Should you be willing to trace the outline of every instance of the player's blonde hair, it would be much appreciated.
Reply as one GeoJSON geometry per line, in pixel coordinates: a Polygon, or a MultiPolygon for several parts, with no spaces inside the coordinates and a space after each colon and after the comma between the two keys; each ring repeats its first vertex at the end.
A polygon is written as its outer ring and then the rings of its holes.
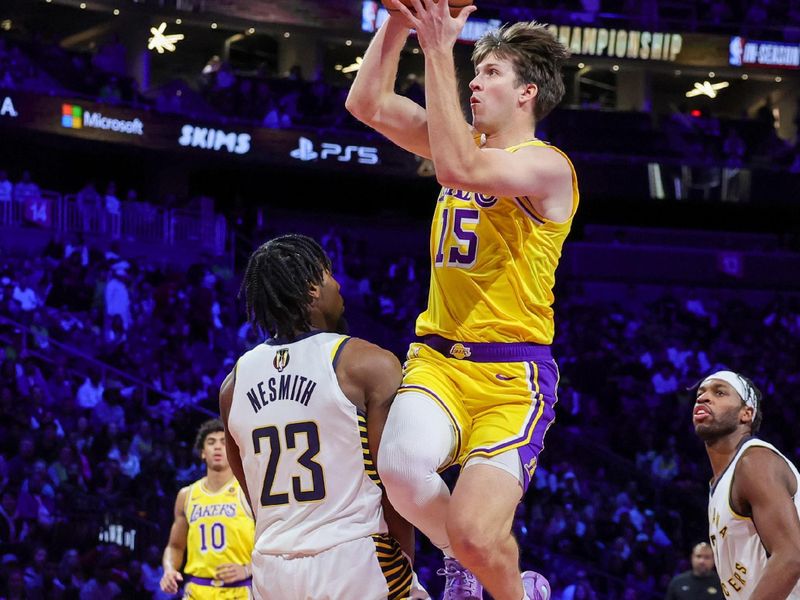
{"type": "Polygon", "coordinates": [[[569,57],[569,50],[548,30],[546,25],[531,21],[504,25],[500,29],[488,31],[476,42],[472,55],[473,64],[477,65],[492,54],[500,58],[509,59],[513,62],[517,78],[516,85],[531,83],[538,85],[538,92],[534,106],[534,117],[537,122],[543,119],[562,100],[565,90],[561,72],[562,63],[569,57]]]}

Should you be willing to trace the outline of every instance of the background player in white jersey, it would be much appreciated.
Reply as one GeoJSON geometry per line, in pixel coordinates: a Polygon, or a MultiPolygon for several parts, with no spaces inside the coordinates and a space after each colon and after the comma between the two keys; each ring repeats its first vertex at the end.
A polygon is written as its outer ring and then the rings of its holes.
{"type": "Polygon", "coordinates": [[[731,371],[719,371],[708,376],[699,386],[693,412],[693,421],[696,433],[704,441],[713,471],[709,504],[709,532],[716,565],[725,597],[740,600],[800,600],[800,493],[800,475],[794,465],[770,444],[753,437],[761,424],[761,393],[749,379],[731,371]]]}
{"type": "Polygon", "coordinates": [[[389,408],[402,378],[399,361],[393,354],[365,341],[335,333],[342,321],[343,303],[336,280],[331,275],[331,262],[317,242],[305,236],[289,235],[273,239],[256,250],[250,258],[242,287],[250,321],[272,337],[241,357],[221,388],[220,411],[225,424],[232,467],[256,513],[256,541],[253,557],[253,595],[268,600],[341,600],[347,598],[375,600],[428,596],[415,586],[409,558],[413,552],[413,529],[385,501],[374,461],[389,408]]]}

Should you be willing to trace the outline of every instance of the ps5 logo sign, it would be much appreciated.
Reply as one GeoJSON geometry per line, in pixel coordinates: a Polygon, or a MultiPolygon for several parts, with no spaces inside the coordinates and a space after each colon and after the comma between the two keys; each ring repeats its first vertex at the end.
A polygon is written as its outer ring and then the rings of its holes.
{"type": "Polygon", "coordinates": [[[339,144],[327,142],[321,143],[321,147],[319,153],[315,150],[313,142],[305,137],[300,137],[298,147],[289,153],[292,158],[306,162],[316,160],[329,160],[334,158],[340,162],[350,162],[355,161],[362,164],[373,165],[379,163],[378,149],[373,147],[367,147],[352,145],[348,145],[343,147],[339,144]]]}

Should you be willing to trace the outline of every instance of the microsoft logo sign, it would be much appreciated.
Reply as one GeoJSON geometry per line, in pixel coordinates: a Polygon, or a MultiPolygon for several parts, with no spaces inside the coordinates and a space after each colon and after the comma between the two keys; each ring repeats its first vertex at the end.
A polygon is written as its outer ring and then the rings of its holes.
{"type": "Polygon", "coordinates": [[[73,129],[92,128],[132,135],[144,135],[144,124],[138,117],[131,120],[125,120],[106,117],[102,113],[98,112],[85,111],[81,106],[74,104],[62,104],[62,110],[61,123],[63,127],[73,129]]]}
{"type": "Polygon", "coordinates": [[[82,128],[82,118],[83,110],[81,106],[70,104],[62,104],[62,126],[67,128],[78,129],[82,128]]]}

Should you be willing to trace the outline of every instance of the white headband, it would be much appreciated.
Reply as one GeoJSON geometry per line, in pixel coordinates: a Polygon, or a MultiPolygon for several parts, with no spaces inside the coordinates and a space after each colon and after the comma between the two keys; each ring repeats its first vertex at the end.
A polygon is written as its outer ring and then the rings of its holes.
{"type": "Polygon", "coordinates": [[[714,373],[706,377],[701,384],[701,386],[707,385],[711,379],[716,379],[721,380],[727,383],[736,390],[747,406],[753,408],[753,417],[754,419],[758,409],[756,395],[754,388],[742,377],[738,374],[732,371],[723,370],[714,373]]]}

